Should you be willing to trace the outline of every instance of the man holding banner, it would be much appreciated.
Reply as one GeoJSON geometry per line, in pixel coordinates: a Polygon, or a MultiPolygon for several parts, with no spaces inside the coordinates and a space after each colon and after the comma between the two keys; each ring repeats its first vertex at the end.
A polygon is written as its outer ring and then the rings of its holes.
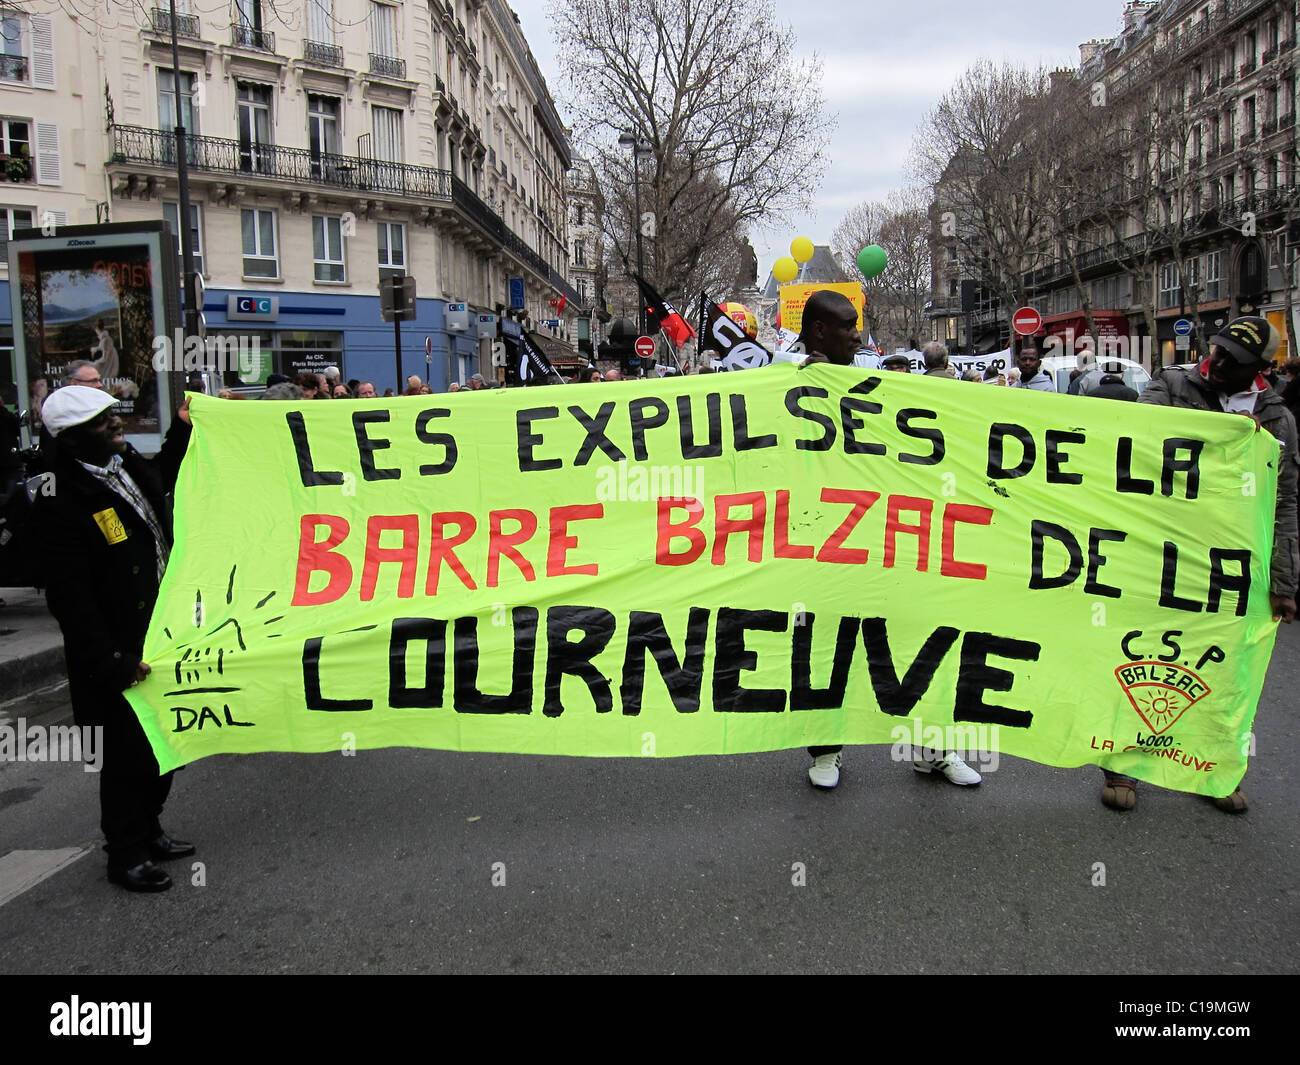
{"type": "MultiPolygon", "coordinates": [[[[1158,375],[1141,395],[1138,402],[1203,411],[1217,411],[1246,415],[1279,440],[1282,460],[1278,474],[1269,596],[1274,621],[1292,622],[1296,613],[1295,593],[1300,567],[1300,547],[1297,543],[1297,427],[1282,398],[1269,386],[1262,375],[1280,346],[1280,335],[1267,319],[1255,315],[1236,319],[1211,341],[1209,357],[1197,366],[1171,366],[1158,375]]],[[[1103,804],[1121,811],[1135,808],[1137,783],[1132,777],[1103,770],[1105,781],[1101,796],[1103,804]]],[[[1214,799],[1216,807],[1235,815],[1246,812],[1250,803],[1239,785],[1232,794],[1214,799]]]]}
{"type": "Polygon", "coordinates": [[[58,390],[43,406],[44,424],[56,440],[55,473],[57,492],[39,498],[38,520],[48,582],[48,605],[63,632],[71,699],[77,725],[102,729],[103,766],[100,777],[101,824],[106,840],[109,880],[133,892],[160,892],[172,886],[169,875],[153,862],[195,854],[192,844],[168,838],[158,820],[171,787],[172,773],[162,773],[141,724],[121,693],[150,674],[142,650],[151,614],[172,545],[165,493],[172,489],[191,434],[187,406],[181,409],[156,459],[145,460],[125,443],[120,419],[111,411],[117,399],[99,389],[71,385],[58,390]]]}
{"type": "MultiPolygon", "coordinates": [[[[839,292],[821,290],[812,294],[804,308],[799,342],[809,354],[800,367],[824,363],[845,366],[853,365],[854,357],[862,344],[857,324],[858,312],[849,299],[839,292]]],[[[940,758],[940,751],[923,749],[914,753],[914,768],[919,774],[942,773],[949,782],[963,786],[979,785],[983,778],[953,751],[946,752],[940,758]]],[[[808,751],[814,760],[808,771],[809,782],[815,787],[829,791],[837,786],[842,764],[842,745],[809,747],[808,751]]],[[[947,350],[940,345],[945,361],[947,350]]]]}

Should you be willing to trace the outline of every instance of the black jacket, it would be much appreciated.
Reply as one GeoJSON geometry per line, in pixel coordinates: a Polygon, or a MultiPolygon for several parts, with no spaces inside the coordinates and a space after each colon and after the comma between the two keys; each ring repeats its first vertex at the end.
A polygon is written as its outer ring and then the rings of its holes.
{"type": "MultiPolygon", "coordinates": [[[[78,725],[95,725],[127,706],[120,693],[132,682],[159,587],[154,537],[148,524],[123,497],[94,478],[65,453],[54,460],[54,493],[38,496],[36,524],[49,608],[63,631],[71,700],[78,725]],[[116,531],[113,516],[121,523],[121,532],[116,531]]],[[[190,427],[178,418],[169,430],[162,449],[154,459],[145,459],[131,448],[123,457],[123,467],[150,502],[170,542],[171,512],[167,496],[174,487],[181,460],[189,440],[190,427]]]]}

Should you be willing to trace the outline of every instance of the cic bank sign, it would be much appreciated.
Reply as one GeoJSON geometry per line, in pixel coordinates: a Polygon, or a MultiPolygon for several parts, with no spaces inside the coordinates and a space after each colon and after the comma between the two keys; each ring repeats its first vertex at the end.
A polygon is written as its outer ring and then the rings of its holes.
{"type": "Polygon", "coordinates": [[[227,296],[227,319],[233,321],[274,321],[278,319],[279,309],[279,297],[242,294],[232,294],[227,296]]]}

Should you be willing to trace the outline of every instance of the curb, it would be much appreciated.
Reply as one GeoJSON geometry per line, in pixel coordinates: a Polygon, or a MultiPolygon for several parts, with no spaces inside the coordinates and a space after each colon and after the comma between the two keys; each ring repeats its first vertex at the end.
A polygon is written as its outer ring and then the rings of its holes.
{"type": "Polygon", "coordinates": [[[24,656],[0,662],[0,702],[22,697],[66,678],[66,663],[62,643],[56,646],[42,649],[24,656]]]}

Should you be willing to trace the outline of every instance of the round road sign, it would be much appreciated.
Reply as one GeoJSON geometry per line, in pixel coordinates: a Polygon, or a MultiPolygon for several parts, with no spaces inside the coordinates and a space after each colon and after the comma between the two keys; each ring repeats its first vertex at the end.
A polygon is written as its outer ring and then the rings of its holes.
{"type": "Polygon", "coordinates": [[[1042,315],[1033,307],[1026,306],[1017,309],[1012,316],[1012,327],[1019,335],[1028,336],[1035,334],[1042,327],[1042,315]]]}
{"type": "Polygon", "coordinates": [[[652,338],[648,336],[639,336],[635,342],[634,349],[639,357],[644,359],[648,359],[652,357],[654,353],[654,342],[652,338]]]}

